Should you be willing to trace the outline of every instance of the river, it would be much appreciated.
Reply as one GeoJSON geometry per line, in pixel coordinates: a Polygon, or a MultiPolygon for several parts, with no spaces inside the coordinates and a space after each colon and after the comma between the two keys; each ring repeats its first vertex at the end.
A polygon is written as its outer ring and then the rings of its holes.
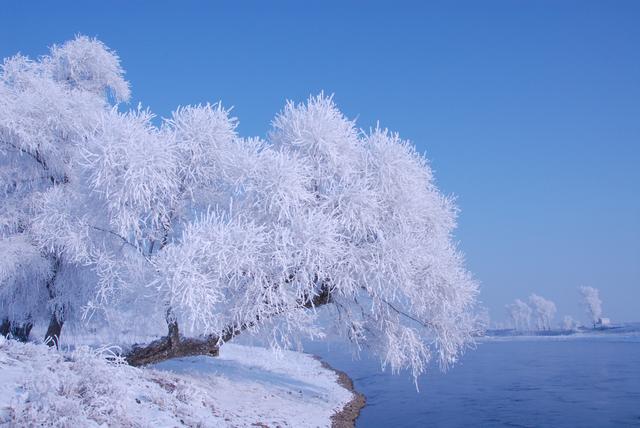
{"type": "Polygon", "coordinates": [[[393,374],[381,371],[379,361],[365,354],[354,360],[346,347],[338,343],[331,344],[311,343],[305,344],[305,351],[317,354],[334,367],[345,372],[353,379],[356,389],[366,396],[367,404],[357,421],[357,427],[548,427],[583,427],[640,426],[640,335],[634,334],[584,337],[508,337],[483,339],[475,350],[468,351],[458,364],[446,373],[439,372],[436,367],[420,379],[418,393],[409,373],[393,374]]]}

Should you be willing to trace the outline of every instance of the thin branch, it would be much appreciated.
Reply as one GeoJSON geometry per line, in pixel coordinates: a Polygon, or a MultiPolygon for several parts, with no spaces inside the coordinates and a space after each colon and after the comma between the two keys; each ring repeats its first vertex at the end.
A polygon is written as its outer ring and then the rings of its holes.
{"type": "MultiPolygon", "coordinates": [[[[0,142],[12,147],[19,152],[27,155],[33,158],[37,163],[41,165],[44,170],[50,172],[49,167],[45,161],[37,150],[33,153],[10,142],[4,140],[0,140],[0,142]]],[[[48,177],[53,184],[57,184],[61,182],[51,173],[48,177]]],[[[68,183],[68,177],[65,175],[63,178],[62,183],[68,183]]]]}
{"type": "Polygon", "coordinates": [[[48,170],[48,166],[46,164],[40,157],[40,156],[33,153],[10,142],[4,140],[0,140],[0,142],[12,147],[16,150],[31,157],[37,162],[46,170],[48,170]]]}
{"type": "Polygon", "coordinates": [[[140,247],[132,243],[124,237],[116,232],[86,223],[85,224],[86,226],[95,230],[101,231],[112,235],[121,240],[124,244],[129,246],[135,249],[149,264],[153,265],[150,259],[145,255],[140,247]]]}
{"type": "Polygon", "coordinates": [[[400,315],[401,315],[419,324],[425,328],[432,328],[435,326],[431,323],[420,320],[409,314],[397,308],[392,304],[386,300],[381,298],[379,299],[386,304],[394,311],[400,315]]]}

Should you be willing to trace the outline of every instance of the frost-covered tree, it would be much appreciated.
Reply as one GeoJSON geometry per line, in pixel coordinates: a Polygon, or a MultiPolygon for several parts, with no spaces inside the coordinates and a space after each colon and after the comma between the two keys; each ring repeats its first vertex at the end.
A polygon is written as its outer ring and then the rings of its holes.
{"type": "MultiPolygon", "coordinates": [[[[4,60],[0,75],[0,311],[6,325],[30,325],[35,321],[49,318],[48,337],[58,337],[64,320],[86,301],[83,297],[84,285],[71,288],[72,278],[84,284],[91,283],[82,279],[87,259],[78,253],[81,240],[90,238],[83,229],[61,223],[47,208],[61,211],[66,205],[79,203],[68,189],[77,181],[76,155],[93,131],[97,120],[104,111],[109,112],[113,104],[128,99],[129,89],[116,55],[98,41],[81,36],[60,46],[52,46],[50,54],[35,61],[20,55],[4,60]],[[47,236],[58,233],[56,244],[47,241],[47,236]]],[[[91,207],[77,207],[79,212],[91,207]]]]}
{"type": "Polygon", "coordinates": [[[338,332],[360,347],[368,347],[394,370],[410,368],[417,377],[434,356],[444,368],[454,362],[477,333],[478,324],[474,310],[478,289],[452,239],[457,210],[452,200],[439,192],[427,161],[410,143],[384,128],[361,131],[338,110],[332,98],[322,94],[302,104],[288,103],[276,117],[266,139],[241,137],[236,133],[237,122],[221,104],[180,107],[157,127],[150,112],[140,108],[123,112],[112,106],[130,95],[116,56],[96,40],[79,37],[34,62],[18,56],[5,62],[2,77],[0,123],[0,163],[10,178],[2,197],[2,251],[0,309],[6,319],[37,321],[50,312],[58,322],[100,323],[117,332],[135,328],[137,336],[158,334],[163,324],[169,333],[154,342],[133,347],[126,358],[137,365],[175,356],[217,352],[218,347],[242,332],[268,337],[273,346],[290,346],[301,336],[319,337],[330,331],[338,332]],[[39,97],[30,86],[45,87],[39,97]]]}
{"type": "Polygon", "coordinates": [[[551,330],[551,323],[555,315],[556,311],[556,307],[553,302],[533,293],[529,298],[529,301],[533,309],[533,312],[536,318],[537,328],[540,330],[551,330]]]}
{"type": "Polygon", "coordinates": [[[602,317],[602,302],[599,296],[599,290],[595,288],[587,286],[581,286],[579,290],[588,315],[595,329],[596,324],[599,322],[602,317]]]}
{"type": "Polygon", "coordinates": [[[571,316],[567,315],[566,315],[563,320],[562,328],[566,331],[573,331],[577,330],[579,325],[578,324],[571,316]]]}
{"type": "Polygon", "coordinates": [[[513,304],[506,305],[507,311],[515,329],[518,330],[529,330],[531,325],[531,319],[532,311],[530,307],[526,303],[519,299],[516,299],[513,304]]]}

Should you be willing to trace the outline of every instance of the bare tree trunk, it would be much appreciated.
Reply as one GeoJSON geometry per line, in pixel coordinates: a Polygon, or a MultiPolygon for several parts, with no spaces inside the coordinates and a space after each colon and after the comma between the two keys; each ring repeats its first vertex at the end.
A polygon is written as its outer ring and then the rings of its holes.
{"type": "Polygon", "coordinates": [[[15,339],[24,342],[28,341],[30,333],[32,329],[33,325],[30,321],[28,321],[22,324],[11,323],[9,319],[5,318],[0,325],[0,334],[6,337],[10,334],[15,339]]]}
{"type": "Polygon", "coordinates": [[[6,318],[5,318],[2,321],[1,325],[0,323],[0,333],[1,335],[7,337],[10,331],[11,322],[6,318]]]}
{"type": "Polygon", "coordinates": [[[126,361],[133,366],[141,366],[155,363],[175,358],[200,355],[219,356],[219,348],[217,338],[201,339],[186,338],[178,341],[177,343],[171,340],[170,336],[166,336],[142,347],[134,347],[125,357],[126,361]]]}
{"type": "Polygon", "coordinates": [[[64,321],[59,319],[58,315],[54,312],[51,317],[51,319],[47,331],[45,335],[45,342],[50,346],[55,346],[57,349],[59,346],[59,341],[64,321]]]}
{"type": "MultiPolygon", "coordinates": [[[[248,328],[254,326],[252,322],[238,326],[229,326],[221,337],[211,335],[200,338],[181,338],[179,332],[178,325],[169,307],[167,313],[168,335],[146,345],[133,347],[125,356],[126,361],[133,366],[141,366],[159,362],[174,358],[200,355],[219,356],[219,344],[227,342],[248,328]]],[[[320,293],[299,304],[308,308],[318,307],[331,302],[331,295],[327,286],[323,286],[320,293]]]]}
{"type": "Polygon", "coordinates": [[[129,353],[125,355],[125,359],[130,365],[137,366],[141,366],[155,363],[174,358],[199,355],[218,356],[219,354],[218,338],[211,336],[199,339],[193,338],[181,338],[180,336],[177,322],[174,320],[168,323],[168,334],[160,339],[143,346],[134,346],[129,353]]]}
{"type": "Polygon", "coordinates": [[[33,325],[30,321],[25,322],[25,323],[17,325],[13,325],[11,328],[11,333],[14,338],[22,342],[27,342],[33,325]]]}
{"type": "MultiPolygon", "coordinates": [[[[59,342],[64,321],[59,313],[58,314],[54,307],[54,310],[51,316],[50,322],[44,338],[45,343],[51,346],[59,347],[59,342]]],[[[53,301],[55,298],[54,286],[56,277],[61,265],[61,260],[55,259],[53,266],[53,275],[46,285],[50,300],[53,301]]]]}

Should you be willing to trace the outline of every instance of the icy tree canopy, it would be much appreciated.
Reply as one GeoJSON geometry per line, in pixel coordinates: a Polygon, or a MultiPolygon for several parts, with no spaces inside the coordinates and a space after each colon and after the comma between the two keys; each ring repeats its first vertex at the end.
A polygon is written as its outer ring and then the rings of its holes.
{"type": "MultiPolygon", "coordinates": [[[[166,321],[180,326],[180,335],[217,337],[221,342],[241,331],[268,337],[274,345],[289,346],[299,336],[317,337],[335,330],[359,346],[369,347],[394,369],[411,368],[417,376],[434,356],[446,368],[471,342],[476,329],[474,310],[478,288],[452,238],[457,210],[453,200],[438,191],[427,159],[397,134],[380,127],[364,132],[338,110],[332,98],[320,93],[301,104],[290,102],[276,116],[266,138],[242,138],[236,131],[238,122],[221,103],[178,107],[170,117],[157,121],[148,109],[127,110],[123,104],[131,94],[117,55],[98,41],[82,36],[51,49],[50,55],[34,60],[19,55],[4,60],[0,78],[0,317],[15,322],[72,324],[80,328],[93,324],[142,335],[166,331],[166,321]]],[[[536,311],[549,315],[532,299],[536,311]]]]}

